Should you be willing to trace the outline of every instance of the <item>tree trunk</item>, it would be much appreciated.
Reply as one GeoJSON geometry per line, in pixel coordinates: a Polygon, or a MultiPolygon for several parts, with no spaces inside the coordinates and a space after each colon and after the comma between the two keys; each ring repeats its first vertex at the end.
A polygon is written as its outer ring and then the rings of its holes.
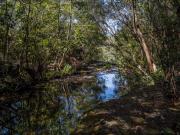
{"type": "Polygon", "coordinates": [[[142,33],[137,22],[136,8],[135,4],[135,0],[132,0],[133,16],[133,26],[134,32],[138,39],[141,45],[141,47],[142,47],[145,54],[148,65],[149,71],[151,72],[155,72],[157,71],[156,66],[154,62],[153,58],[147,44],[146,43],[146,42],[142,33]]]}
{"type": "Polygon", "coordinates": [[[156,72],[157,68],[156,70],[156,66],[154,62],[153,58],[147,45],[144,38],[142,33],[138,27],[136,30],[136,31],[139,39],[144,52],[145,53],[148,64],[148,65],[150,72],[156,72]]]}
{"type": "Polygon", "coordinates": [[[5,11],[5,15],[6,19],[5,17],[6,21],[6,29],[5,33],[4,42],[3,55],[3,60],[6,64],[7,58],[8,48],[8,44],[9,30],[9,26],[8,22],[9,24],[8,20],[9,22],[8,17],[8,1],[6,0],[6,4],[5,8],[6,6],[5,11]]]}
{"type": "Polygon", "coordinates": [[[67,36],[67,40],[68,42],[71,38],[71,34],[72,24],[72,0],[70,0],[70,9],[69,22],[69,26],[67,36]]]}
{"type": "Polygon", "coordinates": [[[9,44],[9,36],[10,28],[9,21],[11,21],[13,14],[13,13],[15,9],[16,4],[16,0],[14,1],[12,9],[11,14],[7,12],[9,11],[8,6],[8,0],[6,0],[6,1],[5,5],[6,4],[5,8],[6,26],[4,39],[3,52],[3,60],[5,63],[8,62],[8,58],[9,44]]]}
{"type": "Polygon", "coordinates": [[[61,13],[61,0],[59,0],[58,5],[59,3],[58,8],[58,36],[60,40],[61,29],[60,27],[61,23],[60,25],[61,19],[60,21],[61,13]]]}
{"type": "Polygon", "coordinates": [[[3,57],[4,62],[7,62],[8,52],[8,44],[9,30],[9,26],[7,22],[6,27],[6,32],[4,42],[4,49],[3,56],[4,58],[3,57]]]}
{"type": "Polygon", "coordinates": [[[28,12],[26,17],[25,32],[24,42],[25,50],[25,54],[26,68],[29,68],[28,51],[29,51],[29,23],[30,19],[31,5],[31,0],[29,0],[28,5],[28,12]]]}

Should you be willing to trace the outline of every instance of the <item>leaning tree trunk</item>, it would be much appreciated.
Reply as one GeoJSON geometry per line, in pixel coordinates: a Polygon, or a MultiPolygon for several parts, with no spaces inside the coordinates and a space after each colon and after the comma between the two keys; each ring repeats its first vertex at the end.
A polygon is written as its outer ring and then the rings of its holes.
{"type": "Polygon", "coordinates": [[[139,39],[144,52],[145,53],[148,64],[148,65],[150,72],[156,72],[157,68],[156,70],[156,66],[154,62],[153,58],[147,45],[144,38],[142,33],[138,27],[136,30],[136,31],[138,38],[139,39]]]}
{"type": "Polygon", "coordinates": [[[148,65],[149,71],[152,72],[156,72],[157,68],[156,70],[156,64],[155,64],[149,48],[148,49],[148,45],[147,45],[143,35],[141,31],[137,22],[136,8],[135,4],[135,0],[132,0],[133,16],[133,28],[134,32],[137,37],[139,42],[140,42],[141,46],[142,47],[145,54],[148,65]]]}

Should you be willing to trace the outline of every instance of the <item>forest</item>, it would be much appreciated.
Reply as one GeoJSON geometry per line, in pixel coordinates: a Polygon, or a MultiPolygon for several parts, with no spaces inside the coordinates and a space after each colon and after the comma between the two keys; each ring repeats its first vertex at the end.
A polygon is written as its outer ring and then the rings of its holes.
{"type": "Polygon", "coordinates": [[[0,0],[0,135],[122,135],[134,134],[141,135],[151,134],[174,135],[180,135],[180,129],[180,44],[180,0],[0,0]]]}

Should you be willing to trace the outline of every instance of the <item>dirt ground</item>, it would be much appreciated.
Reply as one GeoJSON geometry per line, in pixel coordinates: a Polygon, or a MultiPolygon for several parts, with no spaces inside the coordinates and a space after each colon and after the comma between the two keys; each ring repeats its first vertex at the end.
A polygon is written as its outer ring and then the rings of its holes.
{"type": "Polygon", "coordinates": [[[92,110],[85,114],[81,120],[78,126],[73,133],[73,135],[119,135],[123,134],[126,135],[130,134],[135,135],[133,134],[142,135],[154,135],[158,134],[171,135],[180,135],[180,99],[177,99],[174,105],[169,99],[164,98],[163,93],[162,85],[158,84],[158,85],[141,88],[135,89],[137,90],[132,90],[129,94],[125,96],[120,99],[117,99],[102,103],[98,105],[92,110]]]}

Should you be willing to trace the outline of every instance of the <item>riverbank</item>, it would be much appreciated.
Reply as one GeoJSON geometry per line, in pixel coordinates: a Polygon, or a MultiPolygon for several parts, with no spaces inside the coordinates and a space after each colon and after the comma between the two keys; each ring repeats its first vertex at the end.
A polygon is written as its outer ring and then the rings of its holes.
{"type": "MultiPolygon", "coordinates": [[[[92,110],[87,113],[81,120],[80,123],[72,135],[109,135],[132,134],[138,134],[136,135],[145,134],[153,134],[151,135],[158,134],[179,134],[180,128],[180,100],[178,99],[174,105],[168,99],[164,98],[163,93],[162,84],[158,84],[156,85],[132,90],[129,94],[125,96],[120,99],[116,99],[105,102],[100,104],[92,110]]],[[[178,85],[178,89],[180,88],[178,85]]]]}
{"type": "Polygon", "coordinates": [[[32,93],[34,89],[40,85],[42,85],[49,82],[54,82],[69,83],[73,83],[78,84],[78,83],[94,81],[95,77],[96,74],[101,71],[105,71],[110,69],[114,67],[112,66],[106,66],[109,64],[103,63],[92,63],[90,64],[86,64],[82,66],[79,70],[71,74],[60,76],[57,74],[49,78],[44,78],[41,80],[34,80],[30,79],[24,80],[26,79],[20,79],[20,77],[19,76],[11,77],[7,78],[9,79],[5,79],[5,83],[2,82],[0,77],[0,103],[9,102],[10,102],[13,100],[15,100],[21,98],[28,97],[30,93],[32,93]]]}

